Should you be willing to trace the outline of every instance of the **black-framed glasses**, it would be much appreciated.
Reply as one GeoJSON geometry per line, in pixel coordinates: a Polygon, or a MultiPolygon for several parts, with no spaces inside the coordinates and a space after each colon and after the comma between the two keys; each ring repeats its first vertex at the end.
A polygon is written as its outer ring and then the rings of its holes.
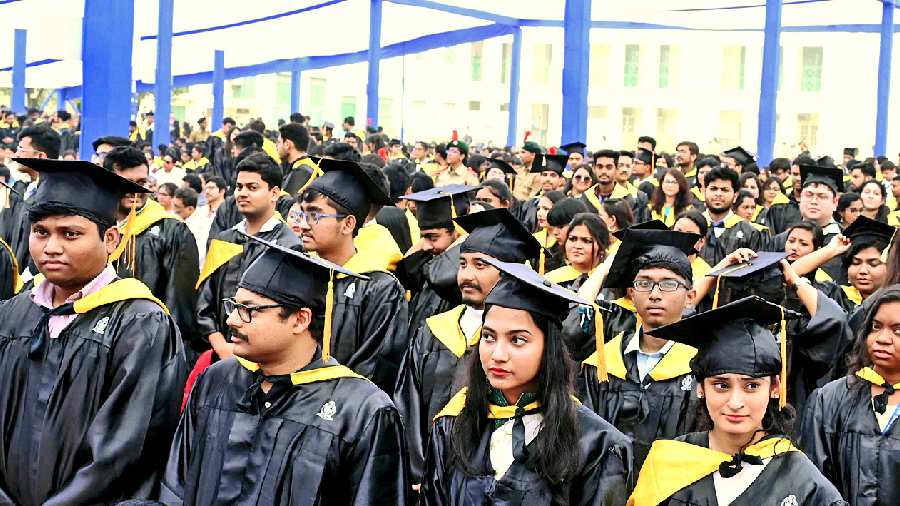
{"type": "Polygon", "coordinates": [[[339,213],[326,213],[318,211],[311,211],[307,212],[302,210],[297,211],[290,211],[288,216],[289,220],[300,223],[298,222],[305,220],[312,225],[318,224],[319,221],[323,218],[332,218],[341,219],[346,218],[349,214],[339,213]]]}
{"type": "Polygon", "coordinates": [[[230,315],[236,310],[240,319],[245,323],[252,323],[252,315],[254,311],[259,311],[269,309],[282,307],[282,304],[253,305],[253,306],[242,304],[237,302],[232,298],[226,298],[222,300],[226,314],[230,315]]]}
{"type": "Polygon", "coordinates": [[[682,286],[687,287],[684,283],[678,280],[672,279],[664,279],[659,281],[655,281],[647,279],[636,279],[633,283],[633,288],[639,292],[651,292],[655,287],[659,287],[661,292],[673,292],[677,290],[682,286]]]}

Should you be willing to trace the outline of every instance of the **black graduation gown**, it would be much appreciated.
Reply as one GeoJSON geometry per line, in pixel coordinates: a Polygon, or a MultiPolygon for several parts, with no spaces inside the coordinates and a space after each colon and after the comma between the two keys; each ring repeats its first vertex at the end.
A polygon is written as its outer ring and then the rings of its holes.
{"type": "Polygon", "coordinates": [[[430,317],[415,334],[403,357],[397,383],[393,393],[393,399],[404,422],[412,479],[415,484],[421,481],[424,468],[424,455],[434,417],[447,403],[463,383],[460,379],[463,368],[458,366],[470,355],[470,346],[459,326],[459,320],[466,306],[461,305],[446,312],[430,317]]]}
{"type": "MultiPolygon", "coordinates": [[[[648,206],[649,200],[644,192],[638,191],[633,194],[620,185],[616,185],[611,195],[602,199],[611,198],[621,199],[628,202],[631,206],[632,212],[634,217],[635,223],[642,223],[650,220],[650,210],[648,206]]],[[[589,212],[598,213],[602,202],[595,194],[595,187],[592,187],[579,198],[587,207],[589,212]]]]}
{"type": "Polygon", "coordinates": [[[633,439],[635,470],[642,465],[655,439],[670,439],[698,429],[699,420],[695,415],[702,406],[696,396],[696,384],[690,371],[689,361],[697,353],[694,348],[676,342],[659,363],[645,377],[643,383],[639,379],[635,353],[623,353],[632,334],[628,332],[608,342],[606,346],[608,382],[599,383],[595,355],[582,362],[581,370],[576,381],[579,396],[586,406],[633,439]]]}
{"type": "Polygon", "coordinates": [[[421,265],[421,288],[414,292],[409,304],[408,334],[412,335],[424,324],[425,320],[433,315],[441,313],[461,304],[461,295],[457,282],[457,274],[459,266],[460,245],[450,248],[421,265]]]}
{"type": "MultiPolygon", "coordinates": [[[[453,505],[458,506],[488,505],[503,506],[541,506],[554,504],[552,494],[544,480],[527,463],[520,460],[515,460],[500,480],[496,480],[490,461],[489,447],[493,424],[489,424],[469,462],[478,470],[472,477],[451,464],[450,434],[456,417],[445,416],[437,420],[431,433],[426,459],[426,466],[419,504],[425,506],[453,505]]],[[[609,506],[625,504],[632,482],[631,447],[630,440],[608,423],[583,406],[577,407],[580,428],[579,441],[581,465],[577,473],[566,485],[569,504],[573,506],[599,505],[609,506]]]]}
{"type": "MultiPolygon", "coordinates": [[[[838,284],[843,284],[847,282],[847,274],[842,262],[842,256],[838,256],[830,260],[820,267],[824,271],[838,284]]],[[[773,236],[768,240],[768,244],[764,246],[764,250],[781,252],[785,251],[785,245],[787,238],[788,232],[786,231],[773,236]]],[[[841,232],[840,226],[833,222],[823,229],[824,240],[823,244],[828,244],[835,236],[841,232]]]]}
{"type": "MultiPolygon", "coordinates": [[[[289,386],[274,385],[268,394],[258,393],[252,402],[242,403],[242,398],[260,374],[250,371],[233,358],[213,364],[198,377],[172,443],[161,496],[162,502],[168,505],[196,505],[231,504],[275,506],[284,505],[402,505],[409,490],[400,418],[387,396],[364,378],[348,377],[289,386]]],[[[325,366],[319,358],[302,370],[311,371],[325,366]]],[[[331,358],[329,365],[338,364],[331,358]]]]}
{"type": "Polygon", "coordinates": [[[803,449],[812,461],[853,506],[874,505],[900,505],[900,423],[895,422],[884,435],[878,424],[872,406],[871,383],[854,376],[849,376],[831,382],[815,392],[810,399],[800,440],[803,449]]]}
{"type": "Polygon", "coordinates": [[[313,174],[312,162],[308,157],[304,157],[297,160],[292,164],[284,166],[284,178],[281,186],[285,193],[290,196],[296,198],[299,190],[310,178],[313,174]]]}
{"type": "Polygon", "coordinates": [[[384,206],[376,215],[375,222],[387,228],[402,253],[407,252],[412,246],[414,240],[418,241],[419,237],[413,238],[410,229],[409,220],[407,219],[406,210],[391,206],[384,206]]]}
{"type": "Polygon", "coordinates": [[[518,219],[529,232],[535,232],[538,230],[537,215],[537,210],[541,197],[539,194],[520,203],[516,211],[515,215],[518,219]]]}
{"type": "MultiPolygon", "coordinates": [[[[203,281],[200,287],[197,305],[197,325],[200,338],[194,345],[194,352],[200,353],[210,348],[208,336],[215,332],[220,332],[227,338],[231,331],[225,323],[228,317],[223,308],[222,299],[234,296],[241,277],[250,264],[266,249],[264,245],[247,239],[234,228],[219,233],[218,240],[244,246],[243,252],[230,258],[225,264],[220,266],[203,281]]],[[[279,222],[271,230],[255,234],[261,239],[288,247],[299,244],[298,238],[286,224],[279,222]]],[[[214,253],[211,247],[206,260],[207,265],[213,260],[214,253]]]]}
{"type": "MultiPolygon", "coordinates": [[[[593,309],[582,306],[572,305],[567,317],[563,322],[563,338],[573,359],[579,363],[591,356],[596,350],[596,344],[593,309]]],[[[634,332],[637,322],[637,318],[632,301],[626,297],[612,301],[599,300],[595,302],[601,307],[603,320],[604,340],[607,342],[621,333],[629,335],[634,332]]]]}
{"type": "Polygon", "coordinates": [[[379,266],[373,269],[366,267],[363,255],[357,254],[343,266],[353,272],[367,276],[367,280],[337,276],[334,281],[334,309],[332,323],[331,354],[341,363],[369,379],[385,392],[393,392],[401,360],[408,345],[408,305],[403,287],[394,276],[379,266]]]}
{"type": "Polygon", "coordinates": [[[155,499],[168,447],[177,424],[187,366],[175,323],[154,301],[135,299],[113,302],[80,314],[54,339],[47,339],[41,358],[31,359],[27,356],[35,329],[44,312],[30,299],[31,291],[24,291],[0,307],[0,427],[0,503],[25,506],[48,505],[106,504],[129,498],[155,499]]]}
{"type": "Polygon", "coordinates": [[[7,249],[8,245],[0,243],[0,301],[6,300],[12,297],[15,293],[17,276],[18,274],[12,249],[7,249]]]}
{"type": "MultiPolygon", "coordinates": [[[[847,505],[833,485],[822,475],[802,452],[790,451],[774,457],[751,485],[732,502],[730,506],[758,506],[762,505],[785,506],[843,506],[847,505]]],[[[711,474],[683,488],[661,503],[660,506],[718,506],[713,475],[711,474]]],[[[708,432],[688,434],[674,439],[698,446],[708,447],[708,432]]]]}
{"type": "Polygon", "coordinates": [[[700,252],[700,256],[711,266],[716,265],[729,254],[739,248],[748,248],[754,251],[759,251],[764,248],[768,240],[768,235],[758,230],[745,220],[736,215],[731,214],[724,224],[725,229],[719,237],[715,236],[714,227],[710,223],[704,246],[700,252]]]}
{"type": "MultiPolygon", "coordinates": [[[[227,230],[238,224],[243,218],[238,209],[235,202],[234,195],[226,197],[217,210],[210,228],[209,236],[209,240],[218,236],[220,232],[227,230]]],[[[282,217],[287,217],[295,200],[283,192],[279,197],[276,203],[276,210],[280,213],[282,217]]]]}
{"type": "MultiPolygon", "coordinates": [[[[29,246],[30,226],[28,211],[33,202],[25,200],[21,195],[13,194],[10,197],[10,207],[3,210],[0,214],[0,237],[6,241],[13,251],[21,273],[29,266],[30,258],[29,246]]],[[[23,194],[28,185],[16,185],[23,194]]]]}
{"type": "Polygon", "coordinates": [[[166,304],[178,327],[186,348],[193,348],[193,343],[198,339],[196,325],[197,291],[195,287],[199,273],[199,254],[195,238],[187,226],[182,222],[172,217],[159,220],[134,238],[136,255],[135,260],[135,273],[129,267],[130,261],[126,258],[115,263],[118,275],[122,277],[135,277],[147,285],[156,297],[166,304]]]}
{"type": "Polygon", "coordinates": [[[799,210],[799,206],[797,202],[791,199],[786,203],[774,204],[770,206],[765,214],[765,220],[763,224],[767,226],[773,235],[777,235],[782,233],[795,224],[803,220],[799,210]]]}

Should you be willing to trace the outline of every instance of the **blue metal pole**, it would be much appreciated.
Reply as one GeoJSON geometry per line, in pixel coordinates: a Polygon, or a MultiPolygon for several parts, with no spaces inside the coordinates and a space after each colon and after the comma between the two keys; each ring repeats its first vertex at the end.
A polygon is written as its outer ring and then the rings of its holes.
{"type": "Polygon", "coordinates": [[[60,88],[56,90],[55,89],[55,93],[57,101],[57,110],[65,110],[65,93],[64,88],[60,88]]]}
{"type": "Polygon", "coordinates": [[[83,23],[82,60],[82,131],[80,145],[80,158],[89,161],[93,153],[91,144],[94,139],[107,135],[127,135],[128,123],[130,118],[132,94],[132,72],[131,67],[134,24],[134,2],[110,2],[106,0],[85,0],[83,23]]]}
{"type": "Polygon", "coordinates": [[[298,62],[295,62],[294,70],[291,72],[290,97],[290,113],[300,112],[300,98],[301,76],[301,70],[298,62]]]}
{"type": "Polygon", "coordinates": [[[213,109],[211,123],[211,128],[219,128],[224,117],[224,82],[225,78],[224,51],[220,50],[216,50],[214,54],[213,87],[213,109]]]}
{"type": "Polygon", "coordinates": [[[509,85],[508,117],[507,146],[516,146],[518,109],[520,85],[522,42],[522,32],[520,27],[517,27],[513,33],[513,40],[511,50],[511,55],[509,85]]]}
{"type": "Polygon", "coordinates": [[[27,31],[24,29],[15,29],[14,34],[14,53],[12,83],[11,110],[17,113],[25,112],[26,108],[26,82],[25,78],[26,70],[26,53],[27,31]]]}
{"type": "Polygon", "coordinates": [[[761,77],[758,117],[757,156],[757,163],[761,166],[768,166],[773,157],[775,143],[777,90],[779,67],[779,53],[781,28],[781,16],[782,4],[781,0],[766,0],[766,17],[764,33],[763,59],[761,77]]]}
{"type": "Polygon", "coordinates": [[[370,25],[368,59],[368,75],[366,91],[367,101],[367,126],[378,126],[379,100],[379,79],[381,44],[382,14],[382,0],[370,0],[370,25]]]}
{"type": "Polygon", "coordinates": [[[882,156],[886,154],[889,117],[889,105],[891,82],[891,73],[895,0],[882,0],[882,19],[880,37],[880,46],[878,70],[876,126],[874,152],[874,156],[882,156]]]}
{"type": "Polygon", "coordinates": [[[561,144],[578,141],[586,142],[587,130],[589,62],[590,48],[589,38],[591,25],[591,0],[566,0],[563,23],[564,27],[564,58],[562,80],[562,129],[561,144]]]}
{"type": "Polygon", "coordinates": [[[155,86],[154,90],[155,98],[155,111],[156,123],[154,137],[154,145],[162,144],[169,145],[171,141],[171,130],[169,126],[169,120],[171,113],[172,70],[171,64],[174,0],[159,0],[158,30],[156,64],[155,86]]]}

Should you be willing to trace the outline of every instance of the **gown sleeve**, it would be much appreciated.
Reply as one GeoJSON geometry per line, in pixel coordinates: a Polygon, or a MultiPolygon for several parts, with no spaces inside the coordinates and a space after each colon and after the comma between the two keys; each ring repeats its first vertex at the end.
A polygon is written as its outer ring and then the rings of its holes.
{"type": "Polygon", "coordinates": [[[829,456],[835,451],[834,442],[826,429],[826,420],[835,414],[826,412],[824,389],[817,389],[813,393],[808,403],[803,422],[800,437],[800,446],[815,466],[831,481],[835,482],[835,471],[833,463],[829,456]]]}
{"type": "Polygon", "coordinates": [[[572,491],[573,504],[588,506],[617,506],[625,504],[633,486],[631,469],[634,456],[631,445],[618,431],[614,431],[621,440],[615,442],[608,434],[601,434],[589,455],[596,454],[596,456],[589,456],[587,463],[576,483],[576,489],[572,491]]]}
{"type": "Polygon", "coordinates": [[[433,426],[425,455],[425,467],[421,485],[420,496],[418,504],[422,506],[441,506],[451,504],[446,476],[446,468],[450,460],[448,453],[450,448],[446,444],[449,440],[449,432],[452,425],[452,419],[445,417],[436,421],[433,426]]]}
{"type": "Polygon", "coordinates": [[[166,261],[162,267],[168,275],[163,301],[169,309],[176,324],[181,332],[183,340],[190,345],[197,339],[195,320],[197,301],[197,292],[195,287],[199,274],[199,254],[195,238],[188,228],[184,223],[173,220],[167,220],[172,222],[170,231],[169,250],[165,257],[166,261]]]}
{"type": "Polygon", "coordinates": [[[379,410],[365,428],[344,462],[349,462],[353,469],[347,474],[347,486],[353,489],[349,495],[353,499],[347,504],[358,505],[391,504],[401,505],[406,503],[406,499],[411,490],[408,475],[405,448],[400,417],[395,408],[387,407],[379,410]]]}
{"type": "Polygon", "coordinates": [[[197,379],[179,423],[172,442],[161,486],[160,501],[169,506],[179,506],[184,503],[185,484],[189,469],[194,437],[196,433],[196,425],[197,409],[199,402],[199,395],[194,395],[195,392],[201,392],[201,386],[204,382],[205,372],[200,374],[197,379]]]}
{"type": "MultiPolygon", "coordinates": [[[[221,332],[219,326],[221,306],[221,302],[219,298],[222,276],[220,272],[214,272],[200,286],[197,303],[197,314],[196,323],[199,335],[201,339],[207,342],[209,341],[209,335],[215,332],[221,332]]],[[[227,268],[224,266],[219,269],[227,268]]]]}
{"type": "Polygon", "coordinates": [[[132,491],[131,495],[149,497],[156,487],[166,458],[167,448],[177,424],[180,405],[180,394],[187,372],[183,349],[177,339],[177,332],[170,317],[159,311],[140,312],[127,316],[121,324],[120,337],[111,352],[113,362],[109,392],[94,418],[84,430],[86,461],[67,484],[45,502],[45,506],[61,506],[105,503],[123,493],[123,489],[132,491]]]}
{"type": "Polygon", "coordinates": [[[425,356],[422,347],[422,334],[426,329],[424,325],[416,333],[402,360],[397,383],[394,392],[393,398],[404,425],[405,438],[407,445],[412,483],[419,483],[422,477],[424,461],[424,451],[429,432],[428,426],[423,426],[425,421],[423,417],[427,416],[427,405],[423,405],[421,390],[422,382],[422,366],[421,359],[425,356]]]}

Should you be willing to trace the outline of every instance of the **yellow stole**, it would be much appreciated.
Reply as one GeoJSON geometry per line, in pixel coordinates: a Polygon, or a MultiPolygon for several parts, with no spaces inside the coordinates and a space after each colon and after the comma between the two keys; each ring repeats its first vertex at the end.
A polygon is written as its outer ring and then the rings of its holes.
{"type": "Polygon", "coordinates": [[[9,256],[11,264],[12,274],[13,293],[18,293],[22,288],[23,284],[19,275],[19,268],[16,257],[11,248],[3,239],[0,239],[0,247],[6,250],[9,256]]]}
{"type": "MultiPolygon", "coordinates": [[[[300,385],[318,382],[330,381],[347,377],[366,380],[366,378],[356,373],[346,366],[340,365],[333,365],[310,370],[294,372],[290,374],[292,385],[300,385]]],[[[252,372],[259,370],[260,366],[256,363],[247,360],[235,355],[236,360],[246,369],[252,372]]]]}
{"type": "Polygon", "coordinates": [[[550,272],[545,275],[546,279],[557,284],[573,281],[579,277],[582,273],[569,265],[565,265],[550,272]]]}
{"type": "Polygon", "coordinates": [[[147,286],[140,281],[134,278],[123,278],[115,281],[97,291],[74,302],[74,309],[77,314],[83,314],[102,306],[127,300],[142,299],[148,300],[153,302],[160,306],[166,314],[170,314],[168,309],[162,301],[155,297],[147,286]]]}
{"type": "Polygon", "coordinates": [[[843,291],[849,300],[853,302],[858,305],[861,304],[863,299],[861,294],[855,286],[849,285],[841,285],[840,287],[843,291]]]}
{"type": "Polygon", "coordinates": [[[148,229],[156,223],[163,219],[175,219],[175,216],[169,213],[158,203],[149,199],[143,209],[128,223],[122,228],[123,236],[119,244],[110,257],[110,262],[117,261],[123,254],[128,243],[148,229]]]}
{"type": "MultiPolygon", "coordinates": [[[[666,440],[657,440],[653,444],[641,470],[635,489],[627,503],[628,506],[656,506],[684,488],[716,472],[722,463],[730,461],[734,456],[682,441],[666,440]]],[[[787,438],[774,437],[765,439],[746,448],[744,454],[767,459],[798,450],[787,438]]]]}
{"type": "Polygon", "coordinates": [[[474,346],[479,341],[481,333],[480,329],[475,333],[471,339],[467,339],[463,333],[459,325],[459,321],[466,306],[461,304],[455,308],[445,312],[434,315],[426,319],[426,324],[434,336],[450,351],[457,357],[462,357],[468,347],[474,346]]]}
{"type": "Polygon", "coordinates": [[[242,254],[244,250],[243,245],[233,243],[217,239],[213,239],[211,242],[195,287],[197,290],[205,280],[220,268],[236,256],[242,254]]]}
{"type": "MultiPolygon", "coordinates": [[[[864,367],[855,373],[856,376],[876,386],[884,386],[887,382],[884,378],[870,367],[864,367]]],[[[892,385],[895,390],[900,391],[900,383],[892,385]]]]}
{"type": "MultiPolygon", "coordinates": [[[[690,361],[697,353],[696,348],[680,343],[675,343],[650,372],[649,376],[655,381],[662,381],[672,379],[690,373],[690,361]]],[[[604,345],[604,351],[608,374],[623,380],[627,378],[627,373],[622,352],[622,344],[624,333],[620,332],[617,336],[604,345]]],[[[584,360],[583,364],[597,367],[597,352],[594,352],[591,356],[584,360]]]]}
{"type": "MultiPolygon", "coordinates": [[[[433,420],[446,416],[458,416],[464,407],[467,395],[467,388],[464,387],[459,390],[437,414],[433,420]]],[[[508,419],[514,418],[518,406],[501,406],[490,404],[488,406],[488,419],[508,419]]],[[[540,403],[536,401],[523,406],[524,411],[532,411],[540,408],[540,403]]]]}
{"type": "MultiPolygon", "coordinates": [[[[602,204],[595,192],[598,185],[594,185],[585,192],[584,195],[593,206],[598,210],[602,208],[602,204]]],[[[631,193],[625,188],[615,183],[612,193],[608,198],[615,198],[620,199],[630,197],[631,193]]]]}
{"type": "MultiPolygon", "coordinates": [[[[376,223],[371,223],[360,228],[354,240],[358,253],[354,256],[361,256],[369,257],[371,264],[380,266],[376,270],[394,271],[398,262],[404,257],[388,228],[376,223]]],[[[362,272],[352,268],[356,272],[362,272]]]]}

